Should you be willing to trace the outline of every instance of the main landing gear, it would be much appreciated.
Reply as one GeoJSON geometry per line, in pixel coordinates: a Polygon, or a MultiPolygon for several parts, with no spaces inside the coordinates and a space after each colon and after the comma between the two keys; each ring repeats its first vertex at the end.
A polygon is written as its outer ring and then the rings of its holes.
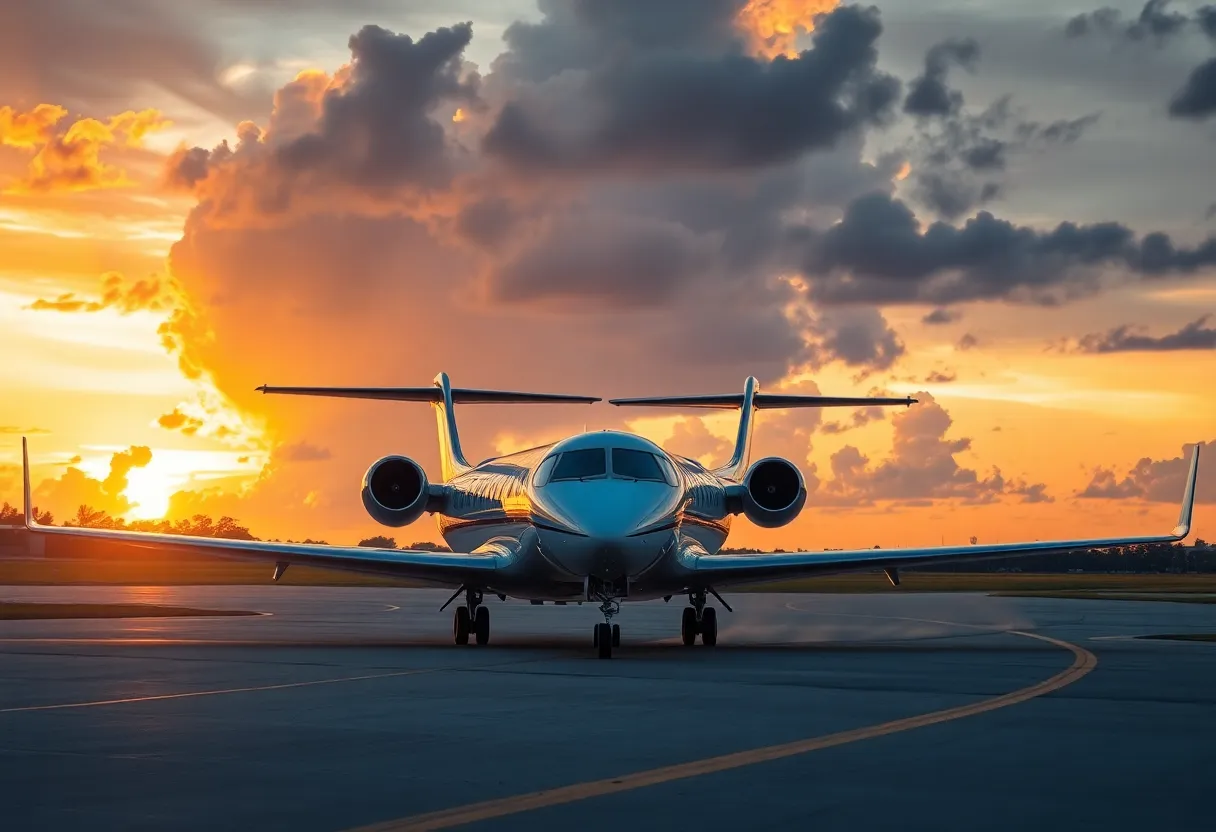
{"type": "Polygon", "coordinates": [[[465,645],[469,643],[470,634],[474,635],[476,644],[483,645],[488,643],[490,634],[490,621],[489,608],[482,606],[483,594],[480,590],[465,589],[466,602],[464,606],[457,607],[454,613],[453,624],[453,634],[455,643],[459,645],[465,645]]]}
{"type": "Polygon", "coordinates": [[[681,636],[682,642],[686,647],[695,645],[697,635],[701,636],[702,645],[711,646],[716,645],[717,637],[717,631],[716,612],[715,608],[706,606],[707,599],[705,590],[697,590],[689,593],[690,606],[684,608],[681,623],[681,636]]]}

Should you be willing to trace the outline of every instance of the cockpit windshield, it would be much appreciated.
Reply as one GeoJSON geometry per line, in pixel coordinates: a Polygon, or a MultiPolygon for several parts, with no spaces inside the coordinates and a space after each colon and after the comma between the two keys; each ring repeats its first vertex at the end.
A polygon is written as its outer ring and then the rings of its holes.
{"type": "Polygon", "coordinates": [[[550,482],[565,480],[578,480],[594,477],[606,477],[606,454],[603,448],[586,449],[567,451],[561,454],[549,478],[550,482]]]}
{"type": "Polygon", "coordinates": [[[649,481],[666,482],[667,480],[657,458],[654,454],[644,451],[631,449],[615,448],[611,450],[612,458],[612,470],[615,477],[649,481]]]}

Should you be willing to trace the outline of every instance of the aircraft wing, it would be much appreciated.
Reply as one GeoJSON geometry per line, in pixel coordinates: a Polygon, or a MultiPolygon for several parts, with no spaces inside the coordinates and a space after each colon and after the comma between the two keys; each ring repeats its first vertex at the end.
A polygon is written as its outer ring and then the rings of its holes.
{"type": "Polygon", "coordinates": [[[28,452],[23,439],[25,526],[31,533],[87,539],[110,540],[172,552],[187,552],[237,560],[261,562],[275,565],[275,578],[286,565],[301,565],[400,578],[442,585],[492,585],[492,573],[510,564],[517,554],[507,545],[497,545],[474,553],[453,553],[237,540],[92,528],[48,526],[36,523],[32,510],[28,452]]]}
{"type": "Polygon", "coordinates": [[[1147,544],[1171,543],[1183,540],[1190,530],[1198,466],[1199,448],[1196,444],[1190,464],[1178,524],[1170,533],[1156,536],[1120,537],[980,545],[838,551],[781,553],[746,555],[711,555],[693,548],[681,551],[682,566],[696,573],[696,583],[719,588],[736,584],[764,582],[851,572],[885,570],[893,583],[898,583],[898,568],[1009,557],[1059,553],[1147,544]]]}

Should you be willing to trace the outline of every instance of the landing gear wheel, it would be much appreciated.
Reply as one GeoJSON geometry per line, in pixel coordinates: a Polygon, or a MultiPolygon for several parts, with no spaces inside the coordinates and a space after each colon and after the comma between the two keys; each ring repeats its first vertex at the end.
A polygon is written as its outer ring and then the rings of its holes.
{"type": "Polygon", "coordinates": [[[696,612],[694,608],[691,606],[684,608],[681,623],[681,635],[682,643],[686,646],[692,646],[695,642],[698,629],[698,623],[696,617],[696,612]]]}
{"type": "Polygon", "coordinates": [[[600,659],[606,659],[611,658],[613,645],[611,628],[609,624],[605,623],[596,625],[595,642],[598,649],[598,655],[600,659]]]}
{"type": "Polygon", "coordinates": [[[706,646],[715,646],[717,638],[716,611],[713,607],[708,607],[703,610],[702,617],[700,624],[700,629],[702,644],[706,646]]]}
{"type": "Polygon", "coordinates": [[[620,625],[613,624],[611,628],[612,640],[612,645],[614,648],[620,646],[620,625]]]}
{"type": "Polygon", "coordinates": [[[474,623],[474,630],[477,645],[484,645],[488,643],[490,635],[490,616],[488,608],[482,606],[477,608],[474,623]]]}
{"type": "Polygon", "coordinates": [[[455,643],[459,645],[463,645],[468,644],[470,632],[470,619],[469,612],[467,607],[461,606],[456,609],[454,613],[453,624],[453,632],[455,643]]]}

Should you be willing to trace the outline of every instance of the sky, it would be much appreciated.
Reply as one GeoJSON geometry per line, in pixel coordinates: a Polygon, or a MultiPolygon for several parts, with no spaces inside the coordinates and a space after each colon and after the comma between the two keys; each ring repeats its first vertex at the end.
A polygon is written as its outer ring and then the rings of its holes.
{"type": "MultiPolygon", "coordinates": [[[[261,396],[257,385],[426,385],[442,369],[460,386],[613,396],[735,392],[754,374],[765,391],[915,395],[921,403],[904,409],[763,411],[752,453],[785,455],[803,469],[811,496],[801,518],[782,530],[736,525],[731,544],[784,549],[999,541],[1162,531],[1174,524],[1190,445],[1216,438],[1216,5],[1195,3],[885,2],[872,7],[821,0],[112,0],[13,0],[0,6],[0,484],[0,500],[20,501],[20,436],[30,437],[37,505],[66,520],[83,504],[131,519],[232,515],[259,536],[350,543],[383,531],[361,509],[360,476],[384,454],[409,454],[438,476],[434,415],[423,405],[261,396]]],[[[628,410],[600,405],[460,408],[465,452],[477,460],[596,428],[632,429],[709,464],[727,458],[734,415],[628,410]]],[[[1201,473],[1196,533],[1216,537],[1216,456],[1201,473]]],[[[392,532],[401,541],[439,540],[432,519],[392,532]]]]}

